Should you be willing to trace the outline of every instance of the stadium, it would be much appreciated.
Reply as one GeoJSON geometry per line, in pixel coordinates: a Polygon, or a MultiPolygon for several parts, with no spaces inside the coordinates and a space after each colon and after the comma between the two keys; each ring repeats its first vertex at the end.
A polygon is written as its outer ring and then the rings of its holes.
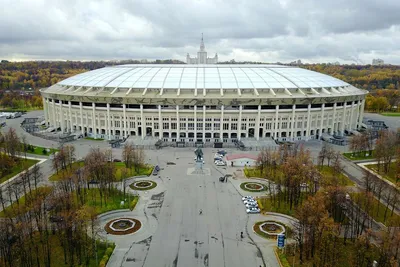
{"type": "Polygon", "coordinates": [[[74,76],[41,90],[44,106],[46,123],[51,127],[60,128],[63,132],[78,133],[95,138],[111,139],[121,139],[130,136],[153,137],[167,142],[204,143],[226,143],[244,139],[272,139],[282,141],[289,141],[317,139],[325,134],[334,135],[342,135],[347,131],[356,130],[362,121],[366,92],[338,79],[319,73],[296,67],[263,64],[255,65],[194,64],[150,65],[139,64],[106,67],[74,76]]]}

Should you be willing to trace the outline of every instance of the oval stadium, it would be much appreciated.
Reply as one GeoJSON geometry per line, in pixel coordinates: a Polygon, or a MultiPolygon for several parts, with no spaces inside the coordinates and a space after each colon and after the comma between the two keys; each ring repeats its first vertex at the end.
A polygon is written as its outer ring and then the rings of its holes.
{"type": "Polygon", "coordinates": [[[362,121],[366,92],[338,79],[319,73],[296,67],[261,64],[254,65],[196,64],[149,65],[139,64],[107,67],[91,71],[74,76],[41,90],[44,106],[46,123],[51,127],[59,128],[65,133],[76,133],[91,137],[111,140],[125,138],[131,136],[160,139],[165,142],[177,142],[189,145],[197,142],[208,143],[228,143],[244,140],[268,140],[290,141],[318,139],[325,135],[342,135],[347,131],[356,130],[362,121]]]}

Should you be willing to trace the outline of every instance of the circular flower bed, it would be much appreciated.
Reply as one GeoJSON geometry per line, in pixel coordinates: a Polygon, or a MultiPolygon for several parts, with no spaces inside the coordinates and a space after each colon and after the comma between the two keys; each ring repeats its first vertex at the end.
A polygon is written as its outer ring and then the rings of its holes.
{"type": "Polygon", "coordinates": [[[266,191],[267,190],[266,186],[260,183],[254,182],[245,182],[240,185],[241,189],[245,190],[246,191],[253,192],[257,192],[266,191]]]}
{"type": "Polygon", "coordinates": [[[280,222],[270,221],[261,221],[263,222],[258,222],[254,224],[253,229],[254,232],[261,236],[265,238],[272,239],[276,239],[279,234],[285,234],[287,238],[291,236],[292,232],[290,228],[280,222]]]}
{"type": "Polygon", "coordinates": [[[130,218],[118,218],[107,223],[104,228],[107,233],[115,235],[124,235],[131,234],[136,232],[140,229],[142,225],[140,221],[136,219],[130,218]]]}
{"type": "Polygon", "coordinates": [[[131,184],[130,187],[131,189],[136,190],[149,190],[155,188],[157,185],[157,183],[149,180],[140,180],[142,181],[137,181],[131,184]]]}

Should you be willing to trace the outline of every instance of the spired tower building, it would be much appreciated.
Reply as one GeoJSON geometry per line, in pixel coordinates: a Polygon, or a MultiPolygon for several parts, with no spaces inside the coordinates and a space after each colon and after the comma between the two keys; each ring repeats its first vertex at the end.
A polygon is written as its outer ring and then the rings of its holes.
{"type": "Polygon", "coordinates": [[[186,59],[187,59],[187,64],[217,64],[218,62],[218,57],[217,53],[213,58],[208,58],[207,56],[207,52],[205,51],[205,47],[203,37],[203,33],[202,35],[200,49],[197,53],[197,57],[191,58],[188,52],[186,59]]]}

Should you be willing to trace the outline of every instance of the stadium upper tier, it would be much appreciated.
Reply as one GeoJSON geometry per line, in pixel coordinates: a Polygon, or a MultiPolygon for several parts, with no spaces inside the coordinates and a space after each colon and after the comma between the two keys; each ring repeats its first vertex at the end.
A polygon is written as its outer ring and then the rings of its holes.
{"type": "Polygon", "coordinates": [[[219,96],[233,97],[250,92],[255,97],[277,97],[303,97],[312,96],[316,97],[329,96],[364,95],[363,90],[358,89],[336,78],[316,72],[296,67],[263,64],[257,65],[226,65],[222,64],[216,65],[149,65],[140,64],[136,65],[123,65],[107,67],[72,76],[42,91],[49,93],[83,96],[134,97],[139,95],[143,97],[172,96],[178,97],[182,95],[203,96],[203,97],[221,95],[219,96]]]}

